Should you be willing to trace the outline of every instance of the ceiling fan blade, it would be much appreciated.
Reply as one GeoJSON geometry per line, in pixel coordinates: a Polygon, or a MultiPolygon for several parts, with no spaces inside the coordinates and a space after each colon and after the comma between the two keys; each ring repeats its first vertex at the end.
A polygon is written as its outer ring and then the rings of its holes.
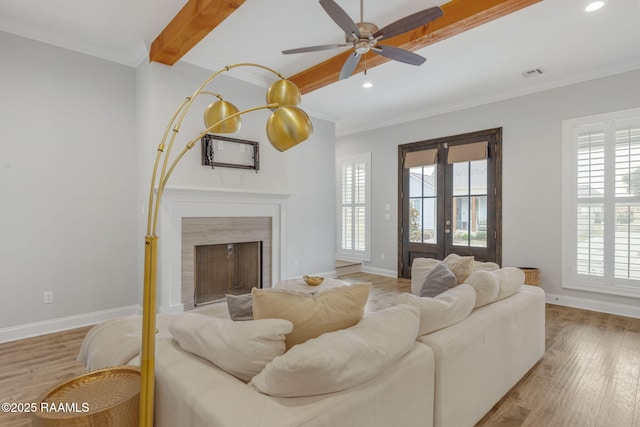
{"type": "Polygon", "coordinates": [[[329,44],[327,45],[321,45],[305,47],[286,50],[281,51],[284,54],[293,54],[318,51],[327,50],[335,48],[346,47],[350,45],[344,44],[329,44]]]}
{"type": "Polygon", "coordinates": [[[383,39],[387,39],[420,27],[444,15],[441,8],[436,6],[413,14],[400,19],[392,23],[377,31],[373,36],[376,37],[382,36],[383,39]]]}
{"type": "Polygon", "coordinates": [[[355,33],[356,37],[361,38],[360,33],[355,23],[343,9],[336,3],[332,0],[320,0],[319,2],[326,12],[334,21],[346,34],[351,35],[355,33]]]}
{"type": "Polygon", "coordinates": [[[354,52],[345,62],[342,68],[339,76],[339,80],[341,80],[349,78],[355,69],[359,62],[361,57],[359,53],[354,52]]]}
{"type": "Polygon", "coordinates": [[[391,46],[383,45],[378,45],[371,49],[381,55],[389,59],[405,63],[412,65],[419,65],[423,64],[426,60],[426,58],[412,52],[399,48],[391,46]]]}

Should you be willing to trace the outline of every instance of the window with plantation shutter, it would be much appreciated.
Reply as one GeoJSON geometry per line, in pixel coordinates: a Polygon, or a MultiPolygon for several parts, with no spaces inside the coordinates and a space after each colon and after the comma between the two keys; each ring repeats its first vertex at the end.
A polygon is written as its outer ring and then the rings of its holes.
{"type": "Polygon", "coordinates": [[[341,259],[370,260],[370,170],[371,156],[369,152],[339,159],[337,163],[337,194],[338,220],[337,241],[338,245],[337,254],[341,259]]]}
{"type": "Polygon", "coordinates": [[[563,287],[621,295],[640,297],[640,108],[614,113],[564,121],[564,151],[563,156],[564,170],[563,240],[564,246],[563,287]]]}

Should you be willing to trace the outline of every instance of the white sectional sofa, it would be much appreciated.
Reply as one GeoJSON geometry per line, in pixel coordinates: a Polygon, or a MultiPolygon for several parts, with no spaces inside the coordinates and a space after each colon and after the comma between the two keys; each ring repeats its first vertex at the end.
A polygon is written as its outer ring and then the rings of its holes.
{"type": "MultiPolygon", "coordinates": [[[[534,366],[544,353],[545,324],[544,293],[540,288],[522,285],[514,295],[474,309],[465,319],[445,328],[418,337],[405,353],[373,378],[347,389],[327,394],[299,397],[277,397],[258,392],[255,388],[201,357],[186,351],[170,337],[158,341],[156,353],[156,427],[183,425],[194,427],[206,426],[245,427],[329,426],[362,427],[381,426],[462,427],[474,425],[534,366]]],[[[225,303],[207,307],[202,313],[217,318],[228,317],[225,303]]],[[[424,279],[427,270],[416,270],[413,279],[417,282],[424,279]]],[[[364,364],[367,360],[350,360],[349,364],[364,364]]],[[[418,315],[418,309],[410,307],[406,311],[418,315]]],[[[91,350],[85,348],[84,361],[91,350]]],[[[166,319],[159,319],[159,325],[163,325],[166,319]]],[[[95,335],[88,340],[97,342],[95,335]]]]}

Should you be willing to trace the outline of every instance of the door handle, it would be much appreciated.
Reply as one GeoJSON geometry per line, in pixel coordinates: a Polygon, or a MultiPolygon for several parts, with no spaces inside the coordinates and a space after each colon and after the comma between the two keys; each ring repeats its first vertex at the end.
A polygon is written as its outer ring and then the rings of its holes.
{"type": "Polygon", "coordinates": [[[447,234],[448,234],[452,231],[448,228],[447,228],[443,231],[447,234]]]}

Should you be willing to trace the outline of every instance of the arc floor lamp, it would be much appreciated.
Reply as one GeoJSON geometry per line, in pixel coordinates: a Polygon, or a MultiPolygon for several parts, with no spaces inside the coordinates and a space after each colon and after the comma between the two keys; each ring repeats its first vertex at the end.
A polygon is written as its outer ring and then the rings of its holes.
{"type": "Polygon", "coordinates": [[[170,120],[158,147],[151,178],[145,245],[141,359],[141,374],[139,426],[144,427],[152,427],[154,411],[154,383],[156,319],[157,236],[156,232],[161,199],[168,181],[175,167],[186,153],[207,133],[233,133],[240,129],[241,115],[258,110],[269,109],[273,112],[267,121],[266,130],[269,141],[278,150],[282,152],[302,142],[311,136],[312,124],[307,114],[298,107],[302,96],[296,85],[272,69],[258,64],[241,63],[224,67],[207,78],[178,108],[170,120]],[[231,103],[223,99],[221,95],[205,90],[209,83],[223,73],[238,67],[257,67],[269,71],[279,78],[266,91],[266,104],[240,111],[231,103]],[[205,130],[189,141],[170,163],[171,152],[183,121],[189,112],[195,99],[202,95],[209,95],[219,98],[207,107],[204,114],[205,130]]]}

